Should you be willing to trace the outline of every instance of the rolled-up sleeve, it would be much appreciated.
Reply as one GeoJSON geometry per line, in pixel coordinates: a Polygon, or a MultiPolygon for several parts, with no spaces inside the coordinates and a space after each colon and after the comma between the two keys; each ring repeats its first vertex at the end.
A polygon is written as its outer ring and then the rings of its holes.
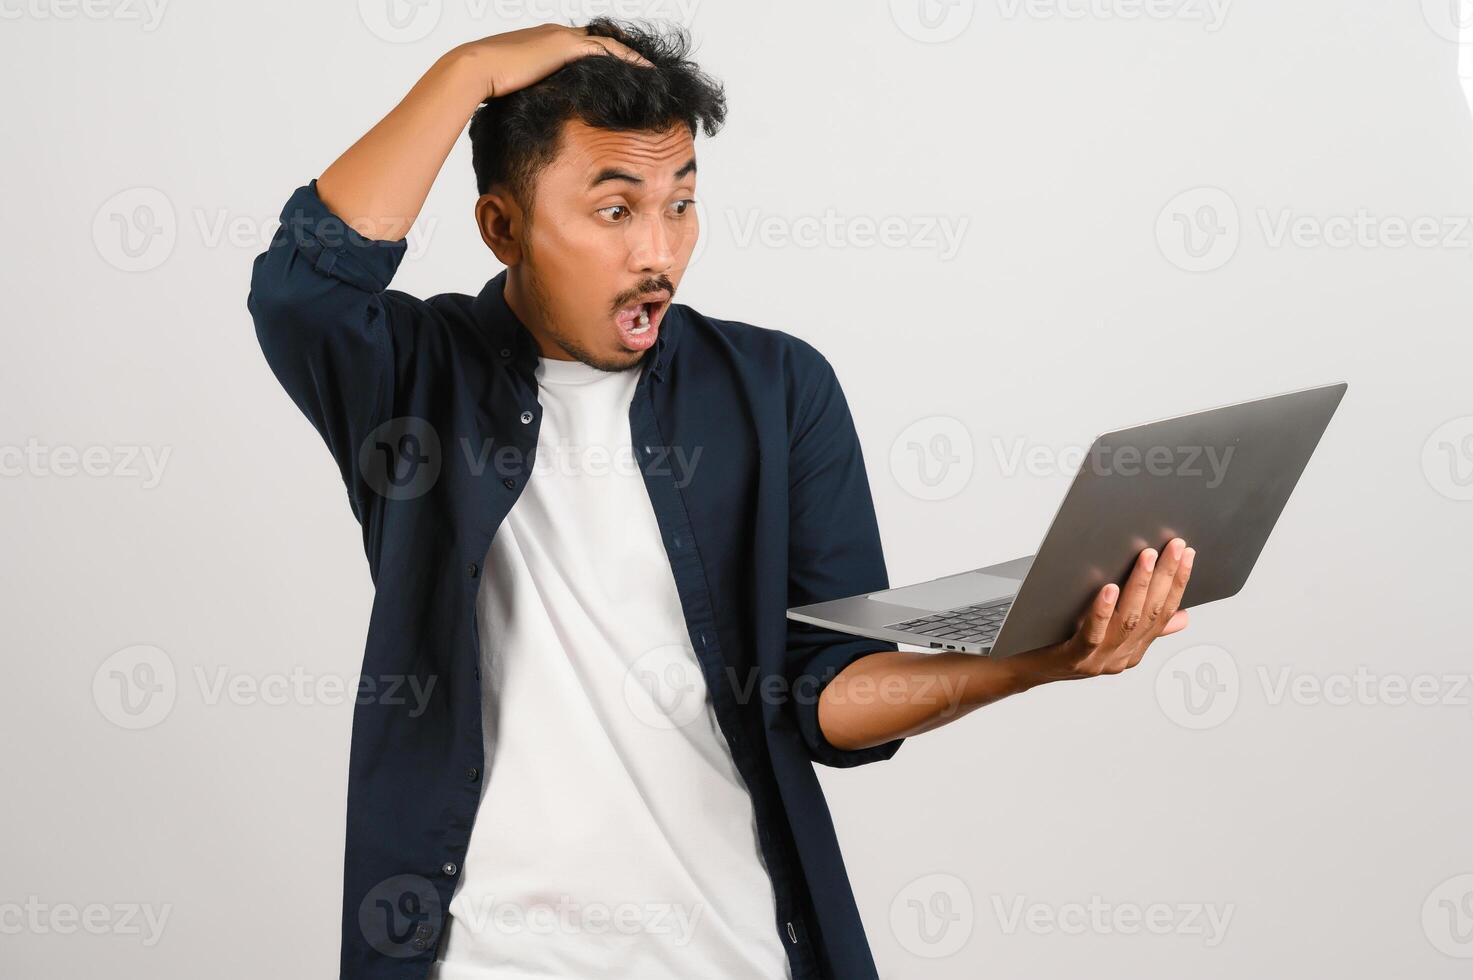
{"type": "Polygon", "coordinates": [[[281,211],[281,224],[266,250],[255,259],[247,303],[265,359],[281,385],[322,436],[339,467],[358,517],[362,520],[368,492],[357,472],[357,453],[365,438],[392,414],[395,392],[395,317],[404,318],[413,298],[386,291],[408,247],[405,240],[381,241],[364,238],[326,207],[312,181],[294,191],[281,211]]]}
{"type": "MultiPolygon", "coordinates": [[[[888,588],[888,579],[873,502],[861,448],[844,393],[829,362],[810,345],[799,342],[797,390],[789,458],[789,524],[788,605],[792,607],[888,588]]],[[[798,726],[814,762],[842,769],[892,758],[901,745],[901,738],[863,749],[842,751],[825,740],[818,719],[818,699],[824,687],[849,664],[870,653],[896,649],[895,645],[789,620],[787,654],[798,726]]]]}

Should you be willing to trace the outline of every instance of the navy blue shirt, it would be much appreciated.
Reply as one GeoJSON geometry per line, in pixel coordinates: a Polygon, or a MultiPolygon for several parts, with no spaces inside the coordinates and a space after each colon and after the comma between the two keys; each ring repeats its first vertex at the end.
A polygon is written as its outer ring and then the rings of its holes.
{"type": "MultiPolygon", "coordinates": [[[[254,262],[248,305],[269,368],[329,446],[361,529],[375,594],[352,725],[342,917],[342,978],[424,978],[446,931],[447,911],[467,850],[484,774],[479,643],[474,604],[489,542],[531,477],[541,415],[535,379],[537,343],[504,302],[504,271],[474,296],[449,293],[421,299],[388,288],[407,243],[365,240],[324,207],[314,181],[292,193],[271,244],[254,262]]],[[[643,356],[628,422],[716,720],[754,803],[759,842],[776,896],[777,929],[797,980],[876,978],[876,973],[813,763],[844,768],[892,758],[901,739],[854,752],[827,743],[817,722],[817,696],[833,675],[861,656],[894,646],[790,622],[785,608],[889,587],[863,456],[845,398],[829,362],[810,344],[780,331],[710,318],[676,302],[666,311],[655,346],[643,356]]]]}

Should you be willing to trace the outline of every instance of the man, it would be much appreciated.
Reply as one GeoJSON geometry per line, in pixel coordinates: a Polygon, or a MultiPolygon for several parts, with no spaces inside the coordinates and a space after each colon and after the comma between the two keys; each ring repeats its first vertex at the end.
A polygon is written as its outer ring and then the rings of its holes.
{"type": "Polygon", "coordinates": [[[1004,660],[960,654],[924,655],[785,621],[785,608],[888,586],[863,460],[844,395],[828,363],[811,345],[779,331],[711,318],[672,301],[695,242],[696,129],[713,134],[726,116],[723,90],[688,60],[688,38],[599,20],[583,28],[541,26],[462,45],[441,58],[388,116],[285,204],[280,232],[255,264],[248,305],[270,368],[326,441],[346,482],[376,586],[350,754],[341,976],[494,980],[553,977],[631,980],[876,977],[814,765],[851,766],[892,758],[903,739],[1044,682],[1119,672],[1138,663],[1152,640],[1186,625],[1178,605],[1193,559],[1182,540],[1143,554],[1127,583],[1094,596],[1072,641],[1004,660]],[[470,116],[482,238],[505,268],[476,296],[446,293],[423,301],[388,288],[412,225],[453,142],[470,116]],[[425,691],[413,705],[393,690],[425,691]]]}

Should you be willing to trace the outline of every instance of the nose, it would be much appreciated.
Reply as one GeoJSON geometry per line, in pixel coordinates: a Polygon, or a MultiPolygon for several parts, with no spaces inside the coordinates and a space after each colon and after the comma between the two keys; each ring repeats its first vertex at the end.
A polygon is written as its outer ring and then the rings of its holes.
{"type": "Polygon", "coordinates": [[[641,274],[665,274],[672,269],[675,257],[673,237],[662,216],[655,214],[644,214],[629,222],[629,241],[631,271],[641,274]]]}

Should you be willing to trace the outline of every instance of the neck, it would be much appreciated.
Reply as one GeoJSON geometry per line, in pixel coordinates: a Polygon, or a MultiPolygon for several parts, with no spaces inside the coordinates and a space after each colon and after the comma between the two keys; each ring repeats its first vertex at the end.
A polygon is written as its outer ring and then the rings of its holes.
{"type": "Polygon", "coordinates": [[[508,307],[533,336],[543,357],[556,360],[577,360],[554,340],[546,327],[545,302],[539,301],[536,284],[529,282],[524,269],[519,266],[508,269],[503,292],[508,307]]]}

